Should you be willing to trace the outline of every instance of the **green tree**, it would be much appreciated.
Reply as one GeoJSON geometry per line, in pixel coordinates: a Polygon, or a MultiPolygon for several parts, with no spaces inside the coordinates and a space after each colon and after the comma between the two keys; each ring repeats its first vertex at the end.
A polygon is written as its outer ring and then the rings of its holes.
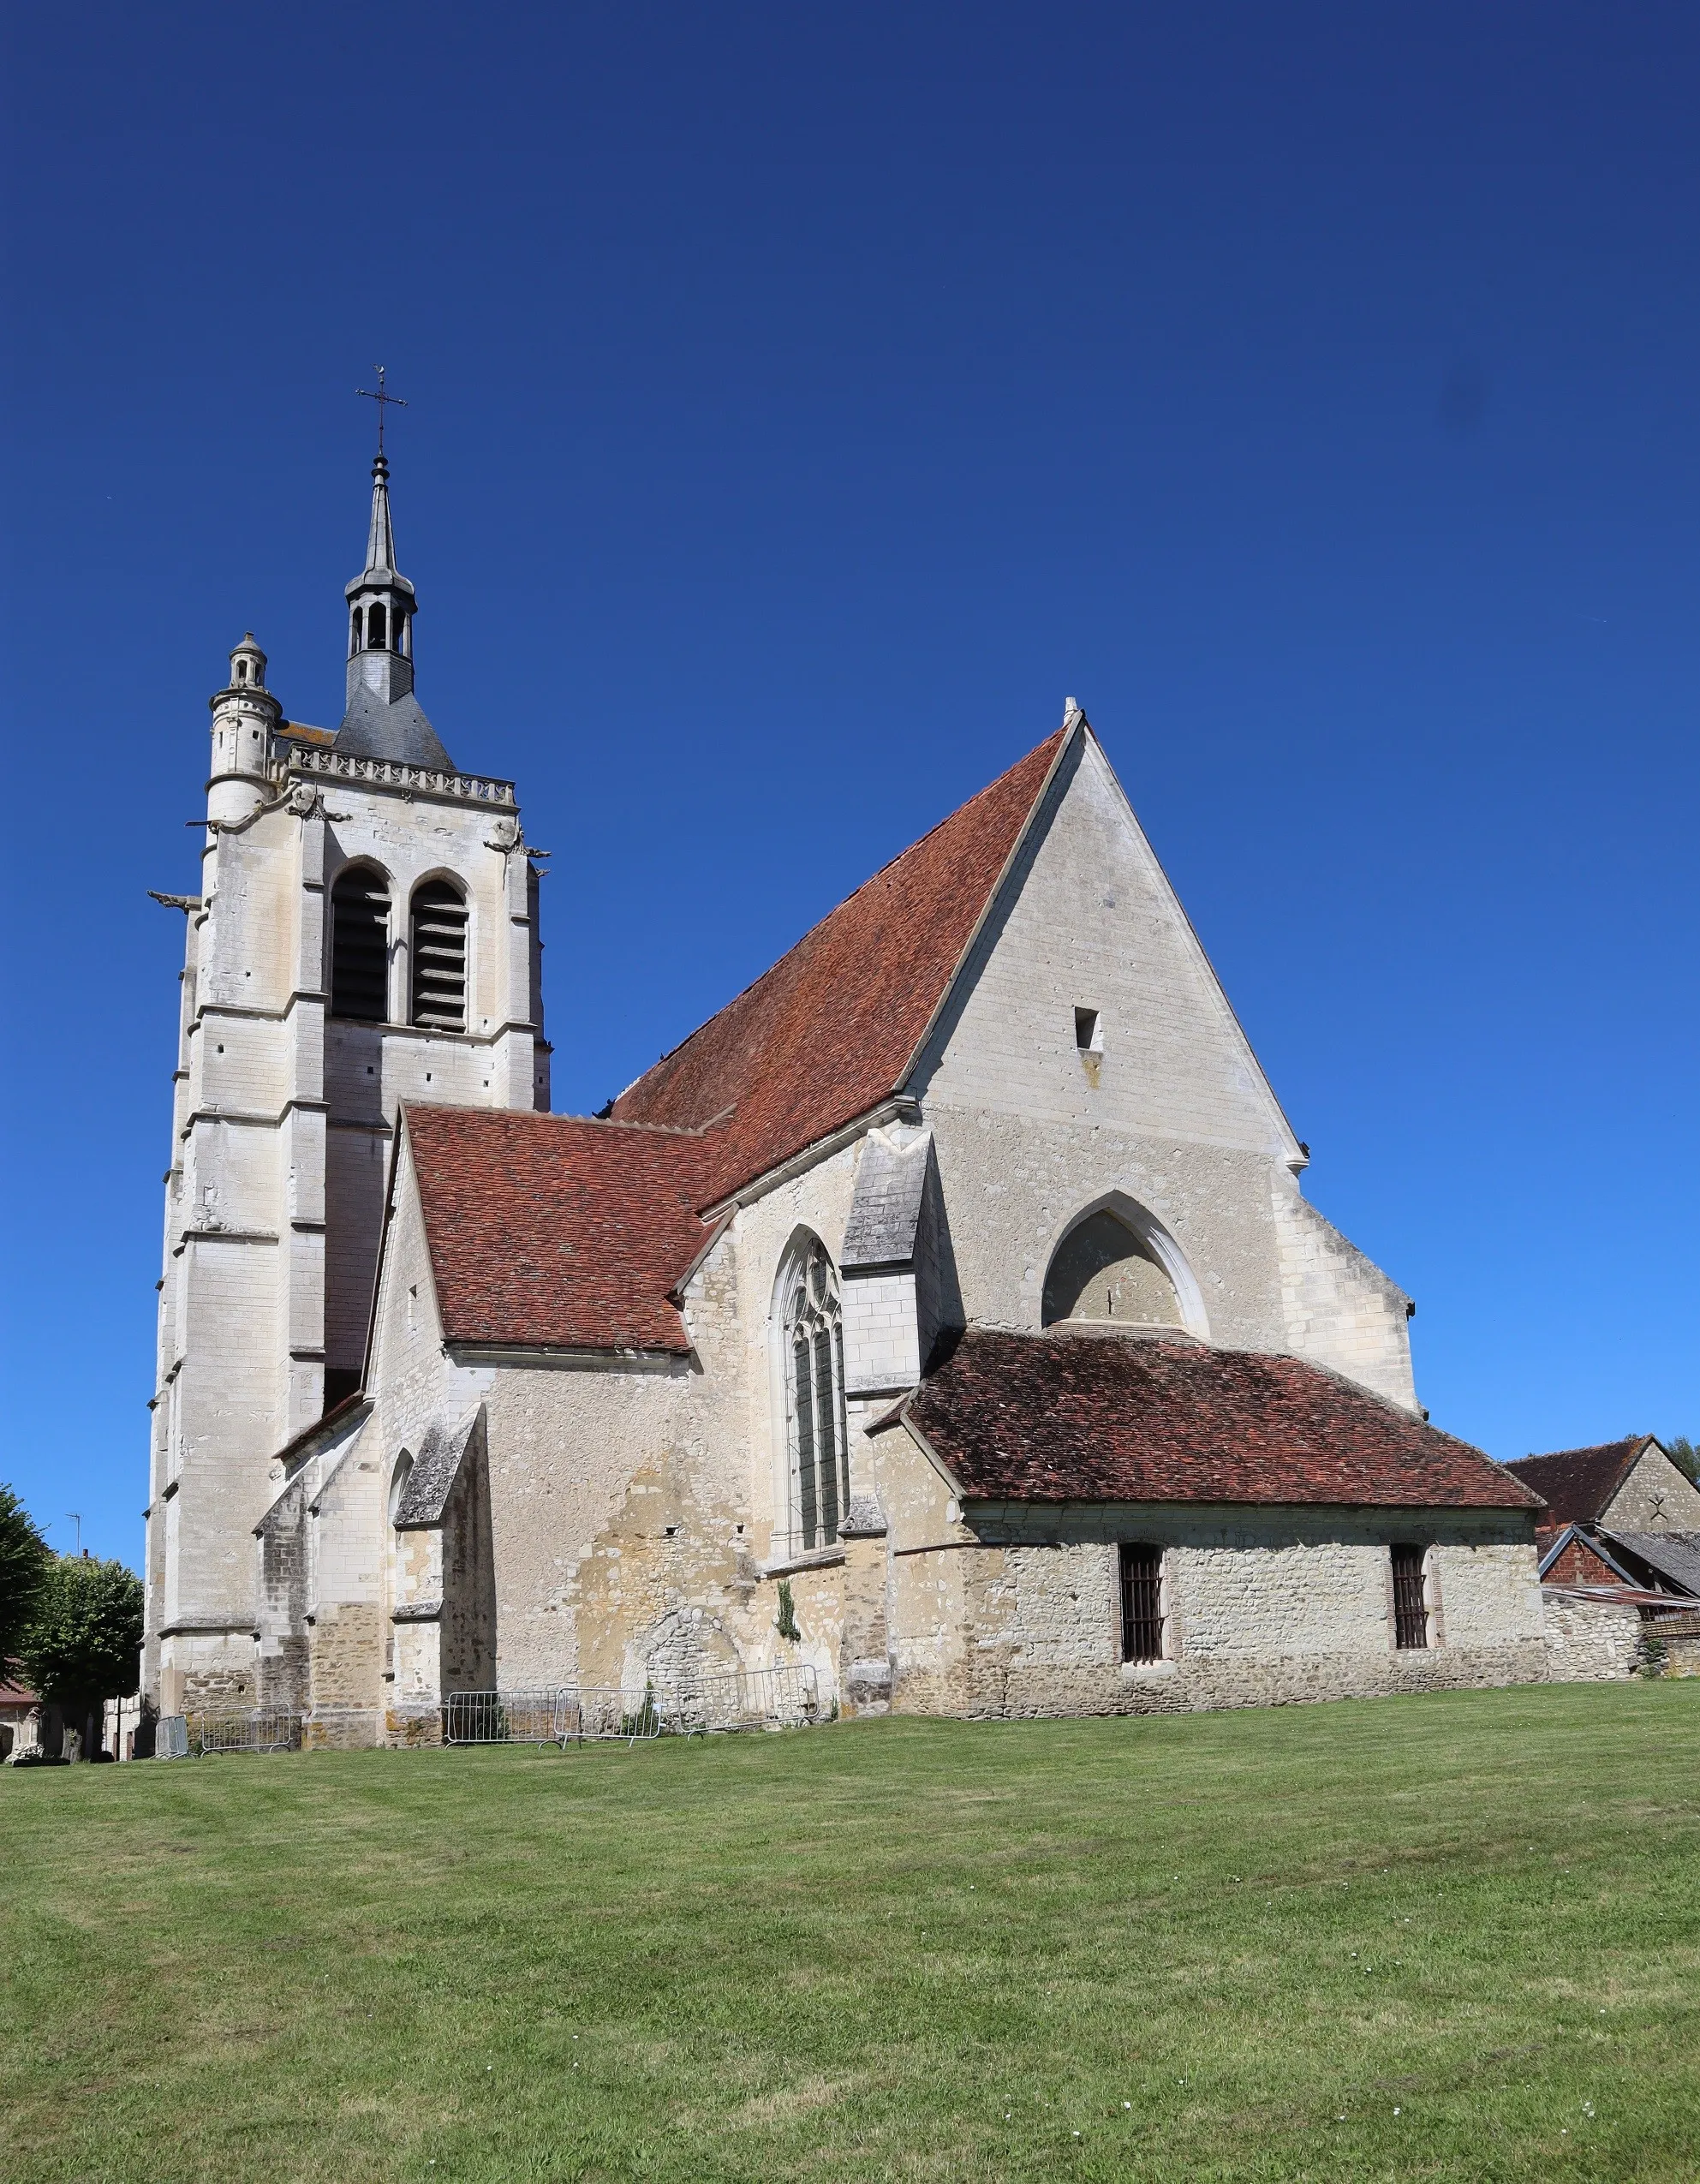
{"type": "Polygon", "coordinates": [[[65,1555],[49,1561],[20,1649],[21,1662],[33,1687],[43,1699],[60,1705],[69,1724],[81,1728],[85,1756],[92,1756],[104,1700],[134,1692],[139,1681],[139,1655],[143,1636],[143,1589],[141,1580],[118,1561],[65,1555]]]}
{"type": "Polygon", "coordinates": [[[1700,1454],[1692,1441],[1685,1436],[1675,1436],[1662,1443],[1672,1459],[1692,1483],[1700,1485],[1700,1454]]]}
{"type": "Polygon", "coordinates": [[[0,1483],[0,1677],[7,1677],[19,1667],[19,1653],[51,1556],[45,1540],[20,1498],[9,1486],[0,1483]]]}

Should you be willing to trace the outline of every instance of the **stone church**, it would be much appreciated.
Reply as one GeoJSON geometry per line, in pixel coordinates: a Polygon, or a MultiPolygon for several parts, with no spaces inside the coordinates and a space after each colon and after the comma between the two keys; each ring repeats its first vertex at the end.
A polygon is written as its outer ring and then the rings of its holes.
{"type": "Polygon", "coordinates": [[[806,1668],[823,1714],[910,1710],[983,1716],[1186,1709],[1545,1678],[1535,1492],[1425,1419],[1412,1383],[1406,1297],[1305,1201],[1299,1143],[1090,725],[1071,699],[1059,729],[886,867],[595,1118],[552,1113],[540,978],[538,869],[510,783],[458,767],[415,695],[415,589],[397,570],[385,461],[379,457],[365,568],[346,588],[347,712],[335,732],[287,720],[250,636],[212,704],[212,763],[199,893],[164,897],[188,923],[152,1411],[146,1685],[164,1710],[288,1706],[318,1744],[435,1741],[451,1694],[558,1686],[667,1694],[735,1669],[806,1668]]]}

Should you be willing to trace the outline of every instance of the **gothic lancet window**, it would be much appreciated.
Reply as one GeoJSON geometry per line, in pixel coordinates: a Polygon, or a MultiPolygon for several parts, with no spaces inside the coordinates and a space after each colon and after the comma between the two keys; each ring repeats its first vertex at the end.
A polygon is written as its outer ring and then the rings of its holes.
{"type": "Polygon", "coordinates": [[[790,1444],[792,1532],[804,1551],[834,1545],[849,1498],[848,1439],[844,1398],[840,1304],[836,1274],[824,1247],[812,1237],[796,1254],[784,1287],[782,1320],[790,1444]]]}
{"type": "Polygon", "coordinates": [[[332,889],[331,1015],[377,1023],[387,1020],[389,894],[385,875],[372,866],[361,864],[347,867],[337,877],[332,889]]]}
{"type": "Polygon", "coordinates": [[[440,879],[423,882],[412,897],[410,1019],[416,1026],[461,1033],[466,1029],[467,910],[464,896],[454,881],[440,879]]]}

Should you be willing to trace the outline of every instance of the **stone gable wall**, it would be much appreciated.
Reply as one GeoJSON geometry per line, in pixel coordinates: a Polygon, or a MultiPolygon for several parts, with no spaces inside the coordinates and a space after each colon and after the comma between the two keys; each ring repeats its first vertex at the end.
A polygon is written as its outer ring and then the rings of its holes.
{"type": "Polygon", "coordinates": [[[1649,1446],[1631,1468],[1600,1520],[1602,1528],[1626,1532],[1661,1531],[1700,1532],[1700,1492],[1660,1448],[1649,1446]]]}

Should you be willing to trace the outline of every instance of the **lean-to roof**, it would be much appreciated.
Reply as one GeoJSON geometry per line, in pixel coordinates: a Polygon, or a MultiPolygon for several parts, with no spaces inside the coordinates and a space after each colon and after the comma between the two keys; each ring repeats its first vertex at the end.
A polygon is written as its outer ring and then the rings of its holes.
{"type": "Polygon", "coordinates": [[[1033,1502],[1193,1502],[1537,1511],[1538,1496],[1481,1452],[1328,1371],[1291,1358],[1121,1336],[1061,1334],[1034,1336],[973,1328],[894,1417],[912,1426],[970,1501],[1033,1502]]]}

